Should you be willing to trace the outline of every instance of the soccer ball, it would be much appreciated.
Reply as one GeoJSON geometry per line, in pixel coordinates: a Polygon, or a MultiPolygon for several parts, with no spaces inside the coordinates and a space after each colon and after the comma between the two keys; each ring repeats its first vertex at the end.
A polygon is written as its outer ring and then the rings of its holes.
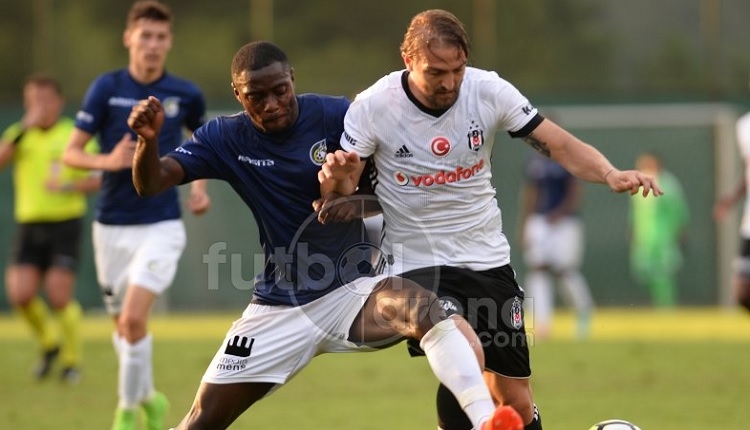
{"type": "Polygon", "coordinates": [[[588,430],[642,430],[637,426],[627,421],[622,420],[618,419],[609,419],[611,420],[602,421],[590,427],[588,430]]]}
{"type": "Polygon", "coordinates": [[[352,246],[346,250],[337,262],[337,277],[342,284],[346,284],[364,276],[372,276],[373,268],[371,261],[372,252],[376,249],[373,245],[366,243],[361,243],[352,246]]]}

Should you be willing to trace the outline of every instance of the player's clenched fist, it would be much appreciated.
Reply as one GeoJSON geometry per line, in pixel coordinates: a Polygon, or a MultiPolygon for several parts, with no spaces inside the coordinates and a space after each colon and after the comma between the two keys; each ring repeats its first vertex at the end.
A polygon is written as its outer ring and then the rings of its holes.
{"type": "Polygon", "coordinates": [[[145,140],[151,140],[156,138],[164,122],[164,113],[162,105],[156,97],[150,96],[145,100],[141,100],[136,106],[134,106],[128,119],[128,124],[131,129],[145,140]]]}
{"type": "Polygon", "coordinates": [[[326,154],[326,162],[322,165],[322,171],[324,179],[344,180],[355,170],[360,162],[360,159],[357,153],[351,152],[347,152],[340,150],[336,150],[335,152],[326,154]]]}

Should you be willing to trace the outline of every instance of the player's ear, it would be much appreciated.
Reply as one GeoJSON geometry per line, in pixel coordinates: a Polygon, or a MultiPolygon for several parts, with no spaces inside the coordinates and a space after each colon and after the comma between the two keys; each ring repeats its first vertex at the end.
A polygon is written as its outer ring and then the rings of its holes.
{"type": "Polygon", "coordinates": [[[123,45],[125,48],[129,48],[130,42],[129,44],[130,31],[129,29],[125,29],[123,33],[123,45]]]}
{"type": "Polygon", "coordinates": [[[290,67],[290,78],[293,84],[294,84],[295,80],[294,68],[292,67],[290,67]]]}
{"type": "Polygon", "coordinates": [[[413,58],[407,54],[405,53],[401,53],[402,58],[406,69],[411,72],[413,68],[413,58]]]}
{"type": "Polygon", "coordinates": [[[241,102],[240,98],[238,97],[240,96],[239,92],[235,86],[233,82],[230,83],[233,91],[233,93],[236,99],[241,102]]]}

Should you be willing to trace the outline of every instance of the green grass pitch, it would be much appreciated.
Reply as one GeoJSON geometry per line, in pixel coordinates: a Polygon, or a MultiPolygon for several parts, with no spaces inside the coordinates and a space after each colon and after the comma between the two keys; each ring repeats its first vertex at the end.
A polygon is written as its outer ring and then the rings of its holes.
{"type": "MultiPolygon", "coordinates": [[[[592,336],[586,340],[573,339],[573,319],[567,314],[557,314],[553,338],[535,342],[532,348],[533,388],[547,430],[584,430],[594,423],[611,417],[632,421],[645,430],[683,430],[713,428],[728,430],[747,430],[750,420],[747,407],[750,396],[750,316],[743,313],[703,309],[690,309],[663,313],[634,309],[600,310],[594,318],[592,336]]],[[[425,359],[409,359],[402,344],[378,353],[323,355],[289,384],[245,413],[232,428],[262,429],[391,430],[435,429],[434,390],[436,384],[425,359]]],[[[80,385],[66,386],[53,379],[38,384],[29,375],[37,356],[27,329],[12,315],[1,315],[0,326],[0,429],[19,430],[73,429],[80,430],[100,430],[109,428],[116,400],[116,363],[110,340],[111,322],[103,316],[86,316],[84,331],[84,372],[80,385]]],[[[152,327],[155,338],[154,364],[157,387],[167,393],[172,403],[169,425],[176,425],[188,409],[203,371],[218,347],[221,338],[236,314],[210,315],[171,314],[155,316],[152,327]]]]}

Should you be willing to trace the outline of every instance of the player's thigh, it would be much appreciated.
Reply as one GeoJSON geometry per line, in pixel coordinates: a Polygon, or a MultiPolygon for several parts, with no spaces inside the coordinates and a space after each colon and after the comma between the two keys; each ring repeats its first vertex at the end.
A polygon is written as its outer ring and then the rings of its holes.
{"type": "MultiPolygon", "coordinates": [[[[349,339],[355,342],[372,345],[386,346],[398,342],[406,337],[419,339],[440,320],[445,318],[445,314],[439,306],[436,295],[413,281],[399,277],[388,277],[379,281],[365,302],[352,324],[349,339]]],[[[372,278],[364,278],[371,282],[372,278]]]]}

